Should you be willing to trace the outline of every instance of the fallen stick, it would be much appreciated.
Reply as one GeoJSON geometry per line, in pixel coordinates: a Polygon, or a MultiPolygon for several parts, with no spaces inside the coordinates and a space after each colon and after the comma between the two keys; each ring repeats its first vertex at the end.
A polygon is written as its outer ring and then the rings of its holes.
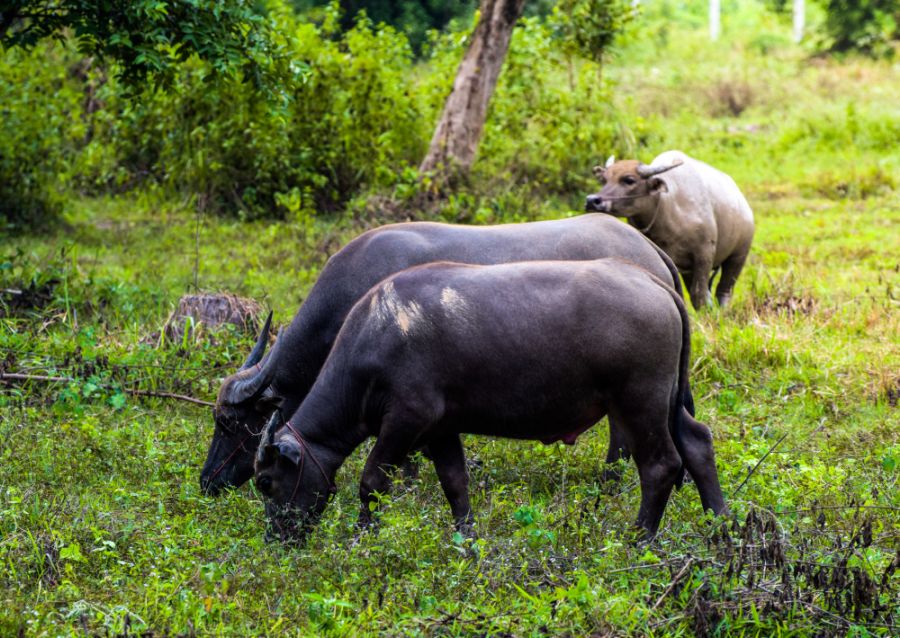
{"type": "MultiPolygon", "coordinates": [[[[160,398],[167,398],[179,400],[192,403],[198,405],[214,407],[214,403],[206,401],[185,395],[167,392],[148,390],[144,390],[133,388],[121,388],[123,392],[137,396],[146,396],[160,398]]],[[[72,377],[67,377],[0,372],[0,382],[9,383],[15,381],[69,382],[77,381],[72,377]]],[[[107,385],[102,385],[106,389],[117,389],[107,385]]]]}
{"type": "Polygon", "coordinates": [[[128,388],[123,388],[123,391],[138,396],[146,396],[162,398],[169,398],[192,403],[198,405],[214,407],[215,403],[180,394],[128,388]]]}
{"type": "Polygon", "coordinates": [[[753,468],[752,468],[743,481],[734,491],[731,495],[732,498],[741,490],[761,464],[781,443],[788,436],[789,432],[786,432],[759,460],[753,468]]]}
{"type": "Polygon", "coordinates": [[[656,610],[667,596],[672,592],[685,573],[692,565],[694,561],[691,557],[675,576],[659,598],[651,608],[651,612],[656,610]]]}

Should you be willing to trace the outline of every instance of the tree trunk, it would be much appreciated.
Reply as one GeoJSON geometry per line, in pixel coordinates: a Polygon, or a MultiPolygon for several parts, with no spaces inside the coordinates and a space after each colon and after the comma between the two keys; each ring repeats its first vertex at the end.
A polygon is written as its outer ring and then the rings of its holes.
{"type": "Polygon", "coordinates": [[[473,162],[486,117],[488,105],[493,92],[508,49],[513,29],[524,8],[525,0],[481,0],[479,21],[472,36],[472,41],[458,69],[454,84],[434,133],[428,152],[420,167],[420,172],[434,172],[439,183],[456,174],[468,172],[473,162]]]}

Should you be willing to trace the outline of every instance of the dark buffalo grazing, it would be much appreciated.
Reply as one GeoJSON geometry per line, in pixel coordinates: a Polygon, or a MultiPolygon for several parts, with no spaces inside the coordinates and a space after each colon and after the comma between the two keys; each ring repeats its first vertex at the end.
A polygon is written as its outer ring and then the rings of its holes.
{"type": "Polygon", "coordinates": [[[550,442],[574,438],[607,414],[612,415],[639,469],[642,497],[637,523],[650,537],[656,532],[672,488],[684,464],[694,478],[704,507],[721,514],[725,507],[718,480],[710,431],[682,409],[689,371],[690,329],[684,302],[676,292],[646,270],[617,259],[576,262],[530,262],[485,266],[441,262],[410,268],[377,284],[352,308],[310,393],[289,420],[283,423],[273,414],[255,458],[256,484],[265,497],[267,517],[284,539],[300,539],[322,512],[335,488],[334,476],[346,457],[368,437],[378,437],[362,472],[360,525],[368,525],[377,493],[386,494],[391,484],[389,470],[401,464],[411,451],[426,445],[459,530],[470,531],[472,522],[461,433],[550,442]]]}
{"type": "Polygon", "coordinates": [[[668,151],[656,157],[649,166],[634,160],[615,161],[611,157],[605,167],[594,167],[595,174],[604,185],[600,192],[586,198],[586,210],[607,213],[625,218],[668,254],[685,278],[693,305],[698,309],[710,302],[713,279],[720,268],[722,272],[716,292],[716,299],[722,307],[730,300],[733,288],[748,256],[755,229],[752,209],[731,176],[678,151],[668,151]]]}
{"type": "MultiPolygon", "coordinates": [[[[278,356],[262,357],[268,338],[268,323],[260,334],[255,348],[241,369],[222,383],[214,411],[215,429],[201,477],[201,487],[207,494],[217,494],[223,487],[240,486],[253,475],[253,461],[259,435],[270,415],[278,408],[283,415],[292,414],[302,402],[314,382],[350,309],[372,286],[388,276],[411,266],[443,260],[475,264],[490,264],[539,260],[580,260],[619,256],[643,267],[681,290],[676,267],[663,252],[632,228],[606,215],[584,215],[560,220],[478,227],[419,222],[384,226],[362,234],[330,258],[290,326],[279,339],[278,356]]],[[[612,462],[627,454],[624,441],[618,434],[614,415],[610,423],[610,450],[607,459],[612,462]]],[[[686,399],[689,411],[693,414],[693,404],[689,395],[686,399]]],[[[608,472],[608,478],[615,478],[615,472],[608,472]]]]}

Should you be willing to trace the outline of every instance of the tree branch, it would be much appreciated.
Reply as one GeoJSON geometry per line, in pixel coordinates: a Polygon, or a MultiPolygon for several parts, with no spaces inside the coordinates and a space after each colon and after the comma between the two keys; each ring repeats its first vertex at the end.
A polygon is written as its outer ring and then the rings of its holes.
{"type": "MultiPolygon", "coordinates": [[[[192,403],[198,405],[214,407],[214,403],[181,394],[150,390],[145,390],[134,388],[120,388],[124,392],[136,396],[143,396],[174,399],[192,403]]],[[[0,382],[9,384],[15,381],[40,381],[52,383],[57,382],[70,382],[77,381],[77,379],[70,377],[25,374],[19,373],[8,373],[0,372],[0,382]]],[[[117,389],[117,388],[107,385],[100,385],[106,389],[117,389]]]]}

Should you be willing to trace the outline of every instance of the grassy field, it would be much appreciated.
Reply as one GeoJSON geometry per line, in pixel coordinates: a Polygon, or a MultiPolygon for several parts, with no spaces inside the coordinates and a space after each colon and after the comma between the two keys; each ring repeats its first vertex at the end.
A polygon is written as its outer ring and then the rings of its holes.
{"type": "MultiPolygon", "coordinates": [[[[720,520],[704,516],[692,484],[674,494],[655,542],[634,546],[631,529],[640,495],[632,466],[613,490],[598,483],[608,433],[602,423],[571,446],[466,438],[478,539],[470,542],[453,534],[449,510],[431,468],[410,485],[398,485],[382,505],[380,530],[356,538],[357,482],[367,448],[358,450],[338,474],[339,492],[306,547],[292,548],[265,541],[262,501],[251,485],[214,500],[200,495],[198,477],[213,427],[208,407],[129,396],[122,387],[176,391],[212,400],[220,378],[236,369],[253,337],[224,329],[174,344],[157,334],[181,295],[195,288],[242,293],[274,309],[277,323],[288,323],[328,255],[374,220],[344,222],[328,216],[251,224],[195,214],[190,204],[152,191],[109,199],[73,198],[63,226],[44,235],[0,239],[0,288],[23,290],[0,305],[0,370],[76,378],[70,383],[25,382],[0,389],[0,635],[140,634],[155,635],[795,635],[898,635],[900,628],[900,67],[885,62],[814,60],[787,41],[788,25],[753,16],[746,37],[725,23],[725,41],[712,48],[699,26],[633,40],[606,69],[628,135],[646,162],[663,149],[679,148],[731,172],[748,196],[758,221],[755,246],[730,308],[693,315],[693,376],[698,416],[713,429],[720,476],[732,514],[720,520]]],[[[585,192],[532,202],[523,210],[499,210],[497,219],[557,217],[577,213],[585,192]]]]}

